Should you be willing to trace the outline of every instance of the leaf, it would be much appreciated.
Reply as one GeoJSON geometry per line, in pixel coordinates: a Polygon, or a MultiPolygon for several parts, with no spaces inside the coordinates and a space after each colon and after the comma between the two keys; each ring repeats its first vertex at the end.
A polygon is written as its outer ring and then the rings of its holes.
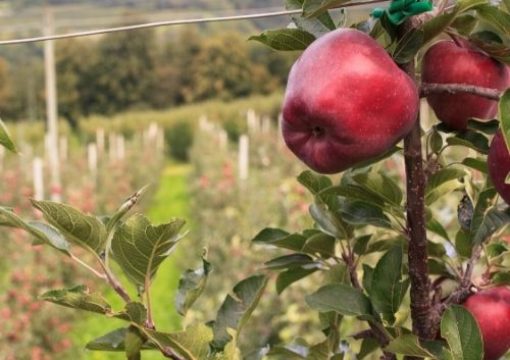
{"type": "Polygon", "coordinates": [[[178,233],[184,225],[184,221],[179,219],[173,219],[171,222],[157,226],[153,226],[145,216],[137,214],[131,217],[116,230],[113,237],[111,246],[113,257],[128,277],[137,287],[142,288],[152,280],[161,264],[169,255],[182,236],[178,233]]]}
{"type": "Polygon", "coordinates": [[[483,360],[483,345],[479,329],[475,319],[463,306],[453,305],[444,312],[441,322],[441,335],[448,343],[454,359],[459,360],[483,360]]]}
{"type": "Polygon", "coordinates": [[[2,120],[0,118],[0,145],[4,146],[5,148],[14,153],[18,152],[15,145],[11,139],[10,135],[7,128],[2,120]]]}
{"type": "Polygon", "coordinates": [[[124,341],[125,347],[125,351],[127,360],[141,360],[141,354],[140,352],[142,348],[145,341],[144,337],[136,327],[130,326],[127,330],[124,341]]]}
{"type": "Polygon", "coordinates": [[[457,11],[455,10],[449,13],[444,13],[440,15],[433,18],[429,21],[424,24],[421,29],[424,35],[423,40],[423,45],[424,45],[431,41],[442,33],[452,24],[455,19],[457,15],[457,11]]]}
{"type": "Polygon", "coordinates": [[[401,246],[394,246],[379,260],[372,274],[371,287],[369,292],[372,303],[374,307],[378,312],[383,314],[383,317],[392,323],[395,321],[394,315],[398,310],[406,290],[402,281],[402,268],[403,250],[401,246]]]}
{"type": "Polygon", "coordinates": [[[107,236],[105,226],[101,221],[94,217],[83,214],[78,210],[68,205],[47,201],[40,201],[32,200],[33,206],[41,211],[44,217],[48,222],[59,230],[68,241],[81,247],[97,255],[101,254],[104,250],[107,236]]]}
{"type": "Polygon", "coordinates": [[[507,90],[502,96],[499,103],[499,111],[501,122],[501,131],[503,136],[510,153],[510,90],[507,90]]]}
{"type": "Polygon", "coordinates": [[[440,199],[447,194],[464,186],[459,180],[459,179],[463,178],[466,174],[465,170],[460,168],[448,167],[440,170],[430,177],[427,184],[425,191],[425,201],[427,205],[431,205],[436,201],[440,199]]]}
{"type": "Polygon", "coordinates": [[[329,177],[322,175],[318,175],[308,170],[303,172],[299,175],[297,179],[299,183],[306,187],[313,195],[315,195],[328,188],[332,186],[332,182],[329,177]]]}
{"type": "Polygon", "coordinates": [[[463,159],[462,164],[468,167],[479,171],[485,174],[489,173],[488,172],[488,168],[487,161],[468,157],[463,159]]]}
{"type": "Polygon", "coordinates": [[[139,201],[142,196],[147,190],[150,186],[146,185],[128,198],[124,202],[111,217],[109,217],[106,223],[106,227],[108,234],[123,218],[139,201]]]}
{"type": "Polygon", "coordinates": [[[450,145],[458,145],[467,147],[479,152],[480,153],[485,155],[489,153],[489,141],[486,137],[479,133],[475,132],[471,130],[467,130],[466,132],[460,133],[455,136],[450,137],[445,141],[450,145]]]}
{"type": "Polygon", "coordinates": [[[510,64],[510,48],[507,44],[494,41],[489,41],[486,39],[482,38],[480,33],[476,33],[471,35],[469,39],[470,41],[486,53],[491,57],[501,62],[506,64],[510,64]]]}
{"type": "Polygon", "coordinates": [[[54,228],[44,223],[38,222],[26,222],[19,217],[12,211],[6,208],[0,207],[0,225],[21,229],[25,230],[36,238],[39,244],[47,244],[67,255],[70,255],[69,251],[70,245],[62,235],[54,228]]]}
{"type": "Polygon", "coordinates": [[[203,256],[202,261],[202,266],[193,270],[189,269],[184,272],[179,281],[178,289],[175,301],[177,311],[180,315],[185,316],[187,312],[202,293],[207,283],[209,273],[211,272],[211,265],[203,256]]]}
{"type": "Polygon", "coordinates": [[[431,353],[424,347],[420,343],[419,339],[413,334],[403,334],[392,340],[390,342],[384,349],[385,351],[397,354],[408,356],[412,356],[420,358],[435,358],[435,356],[431,353]]]}
{"type": "Polygon", "coordinates": [[[497,195],[497,192],[494,187],[490,186],[485,188],[479,193],[478,197],[471,221],[470,230],[472,234],[476,233],[483,221],[487,211],[492,205],[497,195]]]}
{"type": "Polygon", "coordinates": [[[351,0],[304,0],[303,11],[303,15],[308,18],[312,17],[316,17],[329,9],[336,8],[343,4],[347,3],[351,0]]]}
{"type": "Polygon", "coordinates": [[[330,258],[335,256],[335,247],[336,241],[334,237],[328,235],[321,232],[319,232],[311,236],[306,240],[306,242],[301,251],[308,254],[314,255],[318,254],[320,256],[324,258],[330,258]]]}
{"type": "Polygon", "coordinates": [[[210,354],[209,343],[213,339],[212,330],[204,324],[199,324],[188,327],[185,331],[176,333],[164,333],[139,327],[139,328],[149,340],[155,344],[160,349],[164,349],[169,348],[176,352],[186,360],[197,360],[208,359],[210,354]]]}
{"type": "MultiPolygon", "coordinates": [[[[325,12],[318,17],[313,19],[309,19],[305,18],[300,15],[290,15],[293,21],[299,29],[306,31],[318,37],[327,32],[336,28],[335,24],[328,12],[325,12]]],[[[303,8],[304,0],[286,0],[286,10],[297,10],[303,8]]]]}
{"type": "Polygon", "coordinates": [[[41,295],[39,299],[70,308],[82,310],[102,314],[111,314],[111,307],[101,295],[92,293],[90,295],[88,288],[85,286],[77,286],[69,289],[53,290],[49,291],[41,295]]]}
{"type": "Polygon", "coordinates": [[[376,196],[380,196],[384,201],[397,207],[401,206],[403,195],[401,188],[395,181],[383,173],[370,172],[368,173],[355,174],[354,179],[362,188],[376,196]]]}
{"type": "Polygon", "coordinates": [[[416,55],[422,46],[424,42],[424,31],[419,29],[414,29],[404,35],[397,44],[394,52],[393,53],[393,57],[396,62],[400,64],[406,63],[412,60],[416,55]]]}
{"type": "Polygon", "coordinates": [[[124,314],[121,313],[123,315],[119,316],[116,316],[122,318],[125,313],[126,316],[127,315],[130,321],[135,323],[139,325],[143,325],[145,322],[147,318],[147,310],[143,304],[139,302],[131,302],[126,305],[124,314]]]}
{"type": "Polygon", "coordinates": [[[294,283],[304,278],[318,270],[319,269],[292,268],[280,273],[276,280],[276,290],[279,295],[287,288],[294,283]]]}
{"type": "MultiPolygon", "coordinates": [[[[127,331],[127,328],[119,328],[104,335],[90,342],[86,346],[87,350],[95,351],[118,352],[125,352],[125,342],[124,342],[127,331]]],[[[142,346],[142,350],[149,349],[156,349],[156,345],[147,342],[142,346]]]]}
{"type": "Polygon", "coordinates": [[[280,229],[270,228],[266,228],[259,232],[252,241],[253,242],[259,244],[270,245],[295,251],[300,251],[303,247],[305,243],[307,238],[305,236],[298,234],[290,234],[287,232],[280,229]]]}
{"type": "Polygon", "coordinates": [[[510,14],[507,13],[501,10],[496,7],[488,5],[477,6],[476,10],[478,14],[481,18],[485,20],[498,30],[500,32],[506,36],[510,36],[510,14]]]}
{"type": "Polygon", "coordinates": [[[315,203],[310,206],[309,212],[311,216],[317,224],[320,230],[327,234],[332,236],[338,239],[346,238],[346,231],[342,223],[335,215],[332,211],[330,211],[326,205],[322,203],[315,203]]]}
{"type": "Polygon", "coordinates": [[[354,201],[350,202],[344,202],[341,209],[342,217],[347,223],[354,225],[360,225],[364,226],[368,224],[379,227],[390,229],[392,228],[392,224],[390,220],[383,212],[380,208],[365,202],[359,201],[354,201]]]}
{"type": "Polygon", "coordinates": [[[283,269],[302,267],[316,264],[312,257],[308,255],[304,254],[289,254],[291,255],[286,255],[273,259],[269,261],[264,264],[266,269],[276,270],[283,269]]]}
{"type": "Polygon", "coordinates": [[[451,25],[454,28],[459,32],[459,34],[467,36],[468,35],[473,31],[477,24],[478,20],[476,17],[470,14],[464,14],[460,16],[459,16],[455,19],[451,25]]]}
{"type": "Polygon", "coordinates": [[[427,221],[427,229],[435,234],[440,236],[444,239],[448,241],[450,241],[450,239],[448,234],[446,230],[443,226],[437,219],[432,218],[427,221]]]}
{"type": "Polygon", "coordinates": [[[306,302],[311,308],[320,312],[328,312],[333,311],[343,315],[352,316],[371,316],[371,304],[369,299],[359,290],[347,285],[336,283],[319,288],[321,289],[310,295],[306,296],[306,302]]]}
{"type": "Polygon", "coordinates": [[[484,217],[484,218],[478,229],[472,238],[473,244],[479,244],[486,240],[493,234],[497,231],[510,224],[510,211],[508,207],[505,211],[501,211],[495,208],[491,208],[484,217]]]}
{"type": "Polygon", "coordinates": [[[213,326],[213,331],[214,337],[211,343],[212,347],[217,350],[222,350],[232,337],[226,329],[234,329],[239,334],[258,303],[267,284],[268,278],[262,275],[256,275],[243,280],[236,285],[233,290],[233,295],[227,295],[227,296],[220,308],[213,326]]]}
{"type": "Polygon", "coordinates": [[[250,37],[249,40],[257,41],[275,50],[282,51],[301,51],[306,49],[311,43],[315,41],[315,36],[303,30],[290,28],[284,28],[286,29],[270,30],[264,32],[259,35],[250,37]]]}

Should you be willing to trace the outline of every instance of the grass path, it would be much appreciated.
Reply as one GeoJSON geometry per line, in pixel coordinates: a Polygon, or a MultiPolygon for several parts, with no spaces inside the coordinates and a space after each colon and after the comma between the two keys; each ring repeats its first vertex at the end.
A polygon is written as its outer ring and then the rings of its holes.
{"type": "MultiPolygon", "coordinates": [[[[164,171],[159,182],[159,186],[146,214],[154,224],[166,222],[173,217],[179,217],[186,220],[190,219],[188,176],[191,169],[189,165],[168,165],[164,171]]],[[[166,332],[177,331],[180,327],[180,317],[174,309],[174,299],[180,276],[182,271],[173,259],[177,259],[183,252],[185,246],[186,238],[184,238],[175,253],[171,255],[169,259],[162,264],[155,279],[151,292],[154,319],[159,330],[166,332]]],[[[127,325],[124,321],[106,319],[99,316],[89,315],[76,325],[72,335],[75,344],[82,347],[89,341],[119,327],[127,325]]],[[[82,359],[91,360],[119,360],[126,358],[122,353],[105,353],[84,351],[82,359]]],[[[109,292],[105,297],[117,310],[121,304],[114,292],[109,292]]],[[[142,355],[144,360],[154,360],[163,358],[157,352],[149,351],[142,355]]],[[[189,222],[185,229],[191,228],[189,222]]]]}

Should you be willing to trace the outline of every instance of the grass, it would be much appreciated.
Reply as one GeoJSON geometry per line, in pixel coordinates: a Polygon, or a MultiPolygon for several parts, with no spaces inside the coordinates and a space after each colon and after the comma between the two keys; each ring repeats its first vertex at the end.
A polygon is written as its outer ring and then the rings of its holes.
{"type": "MultiPolygon", "coordinates": [[[[169,221],[172,217],[179,217],[188,220],[190,215],[189,202],[189,191],[187,187],[188,176],[190,169],[190,165],[169,165],[164,171],[160,180],[158,189],[146,215],[156,224],[169,221]]],[[[174,299],[182,269],[180,269],[176,260],[183,254],[186,238],[184,238],[180,247],[160,268],[151,291],[154,318],[158,329],[165,332],[180,330],[180,317],[174,309],[174,299]]],[[[126,326],[125,322],[117,320],[103,318],[99,316],[87,315],[84,319],[76,324],[72,335],[74,343],[82,347],[89,341],[119,327],[126,326]]],[[[118,360],[125,359],[125,355],[121,353],[111,353],[91,352],[83,351],[82,359],[93,360],[118,360]]],[[[115,309],[122,308],[122,303],[118,299],[117,295],[110,291],[105,296],[115,309]]],[[[161,359],[161,355],[157,352],[150,351],[143,354],[143,360],[152,360],[161,359]]]]}

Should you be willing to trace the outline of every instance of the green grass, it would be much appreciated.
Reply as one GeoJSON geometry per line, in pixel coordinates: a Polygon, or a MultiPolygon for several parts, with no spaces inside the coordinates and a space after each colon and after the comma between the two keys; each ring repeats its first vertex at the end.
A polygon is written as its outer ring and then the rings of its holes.
{"type": "MultiPolygon", "coordinates": [[[[169,165],[164,171],[160,180],[158,189],[146,215],[156,224],[169,221],[172,217],[179,217],[188,220],[190,212],[189,205],[189,191],[187,187],[188,176],[190,169],[190,165],[169,165]]],[[[186,238],[184,238],[180,247],[160,268],[151,290],[151,295],[154,319],[158,329],[165,332],[180,330],[180,317],[174,309],[174,299],[180,276],[182,271],[175,260],[182,254],[185,246],[186,238]]],[[[126,326],[125,322],[112,319],[106,319],[100,316],[88,315],[76,325],[72,334],[73,342],[79,346],[83,346],[89,341],[119,327],[126,326]]],[[[104,353],[83,351],[82,358],[89,360],[104,360],[108,359],[115,360],[126,359],[122,353],[104,353]]],[[[122,309],[122,303],[114,292],[108,291],[105,297],[112,305],[114,309],[122,309]]],[[[143,354],[143,360],[151,360],[162,359],[159,353],[150,351],[143,354]]],[[[187,230],[190,227],[188,223],[187,230]]]]}

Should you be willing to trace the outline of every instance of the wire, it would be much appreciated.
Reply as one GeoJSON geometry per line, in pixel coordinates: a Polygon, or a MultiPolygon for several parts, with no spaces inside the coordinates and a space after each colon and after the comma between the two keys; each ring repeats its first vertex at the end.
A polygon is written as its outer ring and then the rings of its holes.
{"type": "MultiPolygon", "coordinates": [[[[173,20],[153,22],[138,24],[109,28],[62,34],[16,39],[0,41],[0,45],[9,45],[31,43],[44,41],[64,39],[98,35],[117,32],[168,26],[195,24],[200,24],[218,22],[245,20],[275,17],[300,14],[303,12],[300,8],[296,10],[288,10],[241,15],[226,16],[177,20],[173,20]]],[[[389,2],[391,0],[371,0],[346,4],[344,4],[337,8],[356,7],[373,4],[389,2]]]]}

